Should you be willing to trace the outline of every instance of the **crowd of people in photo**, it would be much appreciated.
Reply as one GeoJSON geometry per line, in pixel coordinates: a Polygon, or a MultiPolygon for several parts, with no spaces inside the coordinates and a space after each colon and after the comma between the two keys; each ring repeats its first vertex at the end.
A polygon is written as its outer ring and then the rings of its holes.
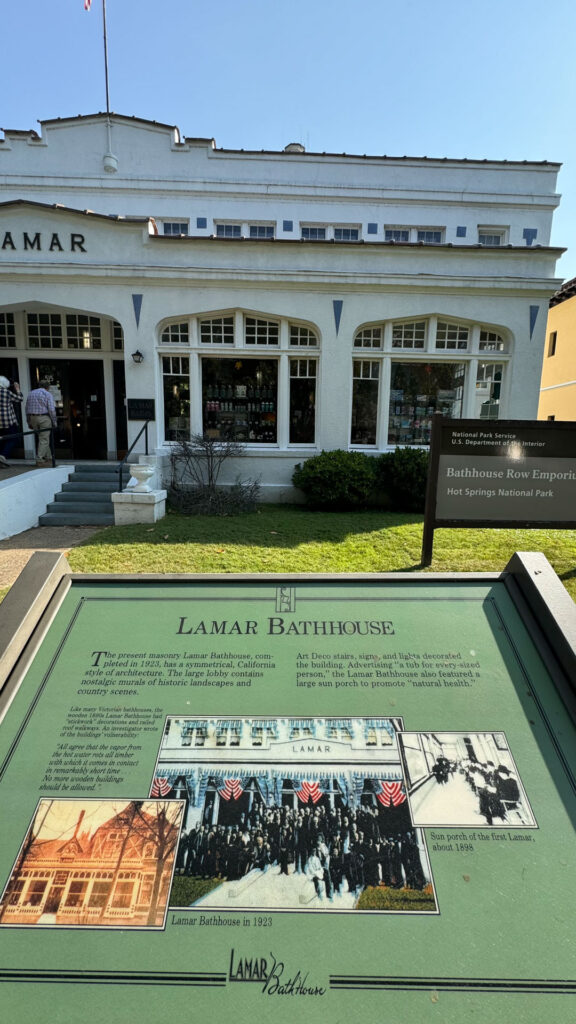
{"type": "Polygon", "coordinates": [[[510,812],[519,810],[520,790],[516,776],[508,767],[502,764],[496,765],[493,761],[480,762],[469,759],[451,760],[444,756],[438,756],[431,770],[439,786],[446,784],[455,772],[459,772],[477,798],[479,813],[485,818],[488,825],[492,825],[495,817],[504,822],[509,820],[510,812]]]}
{"type": "Polygon", "coordinates": [[[319,899],[333,899],[335,894],[346,892],[359,893],[367,886],[384,886],[422,890],[426,884],[416,837],[412,828],[393,829],[385,823],[395,813],[369,806],[333,808],[308,804],[298,808],[286,806],[267,806],[256,800],[249,812],[242,814],[237,824],[199,824],[183,834],[177,855],[176,874],[237,880],[254,870],[280,875],[303,874],[311,881],[319,899]]]}

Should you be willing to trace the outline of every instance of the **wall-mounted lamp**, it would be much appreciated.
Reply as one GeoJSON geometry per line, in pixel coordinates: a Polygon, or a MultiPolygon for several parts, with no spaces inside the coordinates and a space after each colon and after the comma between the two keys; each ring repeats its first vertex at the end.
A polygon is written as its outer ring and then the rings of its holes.
{"type": "Polygon", "coordinates": [[[136,350],[136,351],[132,353],[132,358],[135,363],[138,364],[142,363],[144,359],[144,355],[143,354],[140,350],[136,350]]]}

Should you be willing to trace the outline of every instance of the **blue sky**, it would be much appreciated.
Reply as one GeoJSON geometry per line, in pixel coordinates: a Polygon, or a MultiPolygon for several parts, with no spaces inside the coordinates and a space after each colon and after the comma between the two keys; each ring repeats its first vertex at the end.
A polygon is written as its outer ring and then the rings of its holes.
{"type": "MultiPolygon", "coordinates": [[[[576,76],[575,72],[576,0],[484,0],[476,4],[446,0],[348,0],[322,0],[185,2],[181,0],[107,0],[110,100],[112,111],[177,125],[185,136],[215,137],[217,145],[229,148],[278,149],[295,140],[316,151],[465,158],[549,160],[563,163],[558,187],[564,198],[555,216],[552,243],[570,249],[557,266],[558,277],[576,277],[576,76]]],[[[39,120],[105,110],[101,0],[93,0],[91,13],[85,13],[82,0],[52,0],[43,4],[5,1],[0,18],[3,54],[0,70],[0,127],[18,129],[36,128],[39,120]]]]}

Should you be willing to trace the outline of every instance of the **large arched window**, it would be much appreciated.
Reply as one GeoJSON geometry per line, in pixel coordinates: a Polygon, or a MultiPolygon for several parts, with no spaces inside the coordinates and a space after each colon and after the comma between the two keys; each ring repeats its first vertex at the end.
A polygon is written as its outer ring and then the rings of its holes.
{"type": "Polygon", "coordinates": [[[316,389],[318,376],[319,334],[311,325],[253,312],[234,310],[179,319],[162,324],[159,333],[164,404],[165,439],[169,441],[199,433],[217,440],[233,439],[245,444],[282,447],[314,445],[316,430],[316,389]]]}
{"type": "Polygon", "coordinates": [[[350,442],[352,446],[381,447],[388,445],[424,445],[429,443],[433,416],[437,412],[452,418],[462,417],[496,419],[500,416],[506,369],[511,347],[509,334],[504,329],[443,316],[428,316],[361,326],[354,336],[352,358],[352,400],[350,442]]]}

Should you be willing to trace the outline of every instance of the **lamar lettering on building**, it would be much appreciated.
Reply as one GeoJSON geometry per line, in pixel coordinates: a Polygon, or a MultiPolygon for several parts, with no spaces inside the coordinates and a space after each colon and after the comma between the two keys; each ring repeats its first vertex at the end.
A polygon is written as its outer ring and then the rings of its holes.
{"type": "Polygon", "coordinates": [[[49,244],[46,235],[43,240],[42,232],[38,231],[33,234],[26,232],[16,236],[10,231],[4,231],[1,250],[15,251],[19,250],[56,251],[61,252],[65,251],[86,253],[85,236],[78,233],[70,233],[69,242],[62,244],[58,232],[51,232],[49,244]]]}

